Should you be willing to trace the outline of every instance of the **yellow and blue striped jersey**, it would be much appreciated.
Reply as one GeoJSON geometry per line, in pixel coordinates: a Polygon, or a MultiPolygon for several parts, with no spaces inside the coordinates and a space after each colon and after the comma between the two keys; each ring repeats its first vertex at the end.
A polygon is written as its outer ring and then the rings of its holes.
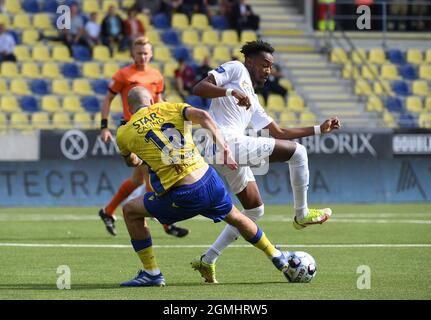
{"type": "Polygon", "coordinates": [[[150,168],[149,172],[151,185],[156,194],[161,194],[165,192],[177,182],[192,172],[204,166],[205,162],[193,141],[192,136],[191,125],[186,126],[184,112],[189,105],[182,103],[175,103],[161,102],[150,106],[139,109],[130,119],[126,124],[118,128],[116,141],[121,154],[127,157],[130,153],[134,153],[144,161],[150,168]]]}

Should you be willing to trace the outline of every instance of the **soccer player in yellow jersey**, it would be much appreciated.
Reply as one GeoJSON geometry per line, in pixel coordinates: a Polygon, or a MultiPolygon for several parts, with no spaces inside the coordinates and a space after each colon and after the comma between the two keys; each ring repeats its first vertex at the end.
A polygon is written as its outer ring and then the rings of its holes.
{"type": "Polygon", "coordinates": [[[216,125],[207,112],[182,103],[175,104],[164,102],[154,104],[150,93],[144,87],[135,87],[128,92],[128,105],[132,115],[129,122],[119,128],[117,132],[117,145],[128,166],[139,166],[145,164],[149,166],[150,180],[154,191],[127,202],[123,208],[124,219],[131,238],[132,246],[144,265],[135,278],[120,285],[129,287],[142,286],[165,286],[165,280],[157,265],[152,245],[152,241],[146,218],[152,216],[164,224],[169,224],[194,217],[199,214],[211,219],[215,222],[224,221],[237,228],[242,236],[269,257],[277,269],[281,270],[287,278],[291,268],[288,262],[288,254],[275,248],[256,224],[234,207],[221,179],[213,168],[204,161],[193,141],[190,127],[185,126],[187,120],[199,124],[210,132],[217,146],[223,151],[223,163],[233,171],[238,168],[228,146],[224,141],[216,125]]]}

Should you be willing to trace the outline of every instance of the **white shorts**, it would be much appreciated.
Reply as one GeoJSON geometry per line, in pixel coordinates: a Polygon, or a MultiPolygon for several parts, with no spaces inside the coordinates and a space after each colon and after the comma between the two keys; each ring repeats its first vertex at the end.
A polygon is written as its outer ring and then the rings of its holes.
{"type": "Polygon", "coordinates": [[[225,137],[236,160],[239,165],[238,170],[231,170],[227,167],[221,164],[217,164],[212,149],[213,148],[212,143],[207,143],[205,150],[205,158],[207,162],[211,164],[226,181],[234,194],[237,194],[244,190],[248,183],[255,180],[254,174],[263,175],[267,173],[269,168],[269,161],[268,157],[272,154],[275,144],[275,139],[266,137],[251,137],[243,135],[245,136],[236,136],[231,138],[225,137]]]}

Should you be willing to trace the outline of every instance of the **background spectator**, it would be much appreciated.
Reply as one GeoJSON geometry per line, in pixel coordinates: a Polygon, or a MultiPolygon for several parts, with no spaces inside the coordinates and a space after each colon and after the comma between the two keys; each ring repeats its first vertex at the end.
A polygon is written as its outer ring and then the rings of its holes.
{"type": "Polygon", "coordinates": [[[117,43],[119,47],[119,51],[124,51],[127,47],[127,38],[124,32],[123,22],[121,18],[116,11],[116,7],[112,5],[109,9],[108,13],[104,19],[103,19],[101,28],[102,42],[104,45],[108,46],[112,54],[114,51],[114,44],[117,43]]]}
{"type": "Polygon", "coordinates": [[[128,11],[128,18],[124,21],[124,25],[125,33],[129,41],[130,42],[135,41],[133,40],[137,38],[145,35],[145,30],[144,26],[141,21],[136,18],[138,13],[134,8],[130,8],[128,11]]]}
{"type": "Polygon", "coordinates": [[[232,28],[237,30],[239,37],[241,34],[242,30],[251,29],[256,31],[259,29],[260,17],[254,14],[250,5],[246,4],[246,0],[241,0],[237,1],[233,0],[235,1],[230,1],[230,5],[227,6],[228,14],[227,18],[231,27],[232,28]]]}
{"type": "Polygon", "coordinates": [[[269,94],[277,94],[282,96],[286,99],[288,93],[287,89],[279,84],[279,80],[283,77],[280,66],[274,64],[270,75],[263,88],[257,88],[256,92],[261,94],[264,98],[265,102],[267,102],[269,94]]]}
{"type": "Polygon", "coordinates": [[[139,12],[141,12],[151,17],[153,15],[159,12],[161,8],[161,1],[159,0],[136,0],[135,4],[134,4],[133,8],[139,12]]]}
{"type": "Polygon", "coordinates": [[[75,3],[70,4],[71,18],[71,30],[65,29],[63,31],[63,40],[70,50],[72,45],[79,45],[88,46],[85,36],[84,22],[84,18],[79,12],[79,6],[75,3]]]}
{"type": "Polygon", "coordinates": [[[162,0],[161,5],[160,11],[163,12],[165,12],[171,15],[174,13],[184,13],[183,8],[183,0],[162,0]]]}
{"type": "Polygon", "coordinates": [[[196,75],[193,69],[185,63],[184,59],[178,59],[179,67],[175,71],[175,87],[178,92],[184,101],[189,93],[190,94],[192,88],[196,81],[196,75]]]}
{"type": "Polygon", "coordinates": [[[86,23],[85,28],[87,39],[88,44],[92,47],[101,43],[100,37],[101,29],[101,25],[97,22],[98,20],[98,16],[96,12],[92,12],[90,16],[90,20],[86,23]]]}
{"type": "Polygon", "coordinates": [[[11,61],[16,62],[16,58],[13,52],[16,45],[15,41],[13,37],[10,33],[8,33],[4,25],[5,24],[0,23],[0,63],[1,63],[5,61],[11,61]]]}

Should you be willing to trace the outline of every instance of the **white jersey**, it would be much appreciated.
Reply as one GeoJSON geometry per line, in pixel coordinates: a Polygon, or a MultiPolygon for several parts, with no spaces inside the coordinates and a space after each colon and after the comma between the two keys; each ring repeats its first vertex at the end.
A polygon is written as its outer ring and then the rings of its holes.
{"type": "Polygon", "coordinates": [[[239,61],[231,61],[221,65],[216,69],[208,72],[214,76],[217,86],[227,88],[231,88],[242,92],[248,96],[252,105],[248,110],[244,107],[238,106],[235,98],[231,96],[227,97],[214,98],[212,100],[209,112],[221,130],[225,135],[243,135],[250,122],[254,130],[258,131],[265,127],[273,121],[271,117],[267,115],[265,111],[259,102],[257,95],[255,93],[249,73],[244,64],[239,61]]]}

